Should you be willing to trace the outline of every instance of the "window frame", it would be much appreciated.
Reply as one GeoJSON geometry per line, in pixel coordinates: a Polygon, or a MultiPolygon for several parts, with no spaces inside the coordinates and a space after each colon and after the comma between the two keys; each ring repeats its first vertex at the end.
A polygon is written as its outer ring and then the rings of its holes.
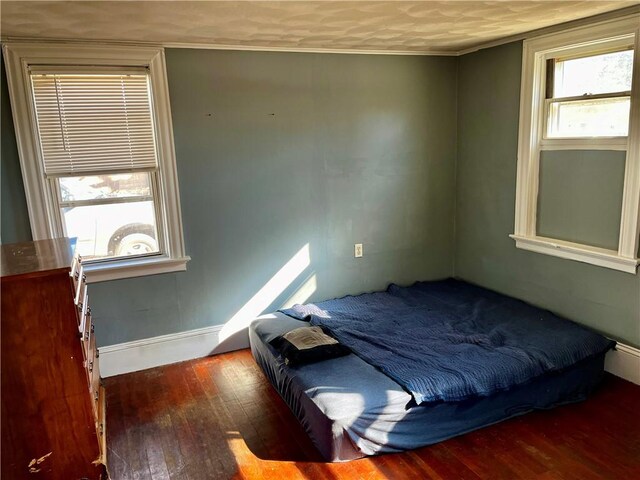
{"type": "Polygon", "coordinates": [[[523,49],[516,190],[514,234],[508,235],[514,240],[517,248],[567,259],[579,261],[634,274],[640,261],[637,257],[640,227],[640,15],[635,14],[576,28],[523,41],[523,49]],[[540,152],[544,150],[618,150],[627,152],[618,250],[612,250],[537,235],[537,206],[540,152]],[[580,137],[546,138],[546,59],[570,52],[571,55],[599,51],[606,43],[607,47],[632,43],[634,50],[630,115],[628,137],[580,137]]]}
{"type": "Polygon", "coordinates": [[[161,252],[157,255],[88,262],[84,268],[89,282],[95,282],[186,270],[186,265],[190,258],[185,254],[172,122],[164,52],[164,48],[94,45],[80,45],[51,43],[9,42],[2,45],[13,117],[32,234],[34,240],[65,236],[57,195],[56,180],[44,176],[29,70],[30,65],[143,67],[149,70],[151,88],[153,120],[155,129],[158,160],[155,198],[158,220],[158,241],[161,252]]]}

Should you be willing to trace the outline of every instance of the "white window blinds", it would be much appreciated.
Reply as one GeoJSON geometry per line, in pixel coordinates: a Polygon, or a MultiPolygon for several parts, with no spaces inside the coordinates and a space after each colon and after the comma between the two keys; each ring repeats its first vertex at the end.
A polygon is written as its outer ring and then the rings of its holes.
{"type": "Polygon", "coordinates": [[[153,169],[157,167],[156,150],[148,74],[144,72],[131,74],[115,73],[46,73],[31,70],[31,79],[45,174],[49,176],[77,175],[110,171],[153,169]]]}

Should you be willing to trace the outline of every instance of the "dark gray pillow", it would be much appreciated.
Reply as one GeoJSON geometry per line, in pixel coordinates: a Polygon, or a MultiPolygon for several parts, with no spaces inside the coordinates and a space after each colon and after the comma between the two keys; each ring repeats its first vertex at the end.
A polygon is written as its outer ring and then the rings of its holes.
{"type": "Polygon", "coordinates": [[[334,338],[326,334],[320,327],[312,326],[308,327],[303,327],[292,330],[270,341],[270,345],[278,351],[285,359],[286,364],[292,366],[307,364],[321,361],[346,355],[350,353],[349,349],[340,343],[334,338]]]}

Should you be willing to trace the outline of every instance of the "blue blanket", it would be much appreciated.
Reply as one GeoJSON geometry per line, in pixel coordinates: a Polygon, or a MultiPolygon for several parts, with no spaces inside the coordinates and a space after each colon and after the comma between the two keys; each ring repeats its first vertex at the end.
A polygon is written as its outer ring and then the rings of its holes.
{"type": "Polygon", "coordinates": [[[457,401],[489,395],[526,383],[542,375],[567,368],[580,361],[602,353],[614,347],[614,342],[579,325],[521,301],[453,279],[433,282],[419,282],[409,287],[390,285],[387,291],[352,296],[284,309],[282,313],[324,328],[361,358],[392,378],[410,393],[417,404],[440,401],[457,401]]]}

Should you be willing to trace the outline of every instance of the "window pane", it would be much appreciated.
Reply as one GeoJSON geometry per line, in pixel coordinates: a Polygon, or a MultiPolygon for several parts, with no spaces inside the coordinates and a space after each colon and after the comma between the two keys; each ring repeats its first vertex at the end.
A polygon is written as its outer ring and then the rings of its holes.
{"type": "Polygon", "coordinates": [[[159,252],[153,201],[138,201],[136,202],[115,203],[74,207],[66,207],[62,209],[63,217],[68,237],[77,237],[77,250],[85,259],[135,256],[159,252]]]}
{"type": "Polygon", "coordinates": [[[626,136],[628,132],[630,101],[630,97],[598,99],[591,100],[551,103],[548,122],[548,137],[552,138],[565,137],[581,137],[626,136]]]}
{"type": "Polygon", "coordinates": [[[554,98],[580,96],[587,94],[596,94],[627,91],[631,91],[631,85],[633,58],[633,49],[616,52],[556,62],[554,81],[554,98]]]}
{"type": "Polygon", "coordinates": [[[141,196],[151,196],[151,189],[150,174],[146,172],[93,176],[63,177],[59,179],[62,201],[65,202],[106,198],[111,198],[141,196]]]}

